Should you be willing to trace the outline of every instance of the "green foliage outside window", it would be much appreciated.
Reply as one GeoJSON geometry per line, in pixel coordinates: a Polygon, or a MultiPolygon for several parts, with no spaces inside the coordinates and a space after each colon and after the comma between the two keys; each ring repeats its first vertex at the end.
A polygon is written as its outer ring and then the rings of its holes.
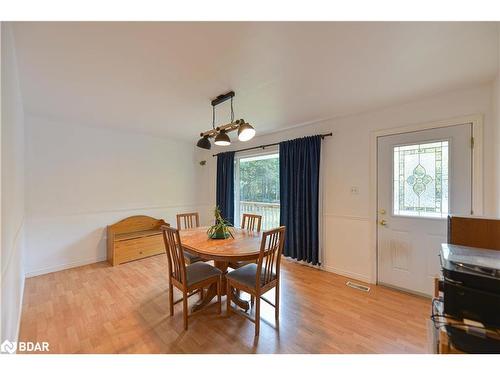
{"type": "Polygon", "coordinates": [[[267,203],[279,203],[279,159],[276,157],[264,159],[244,161],[245,159],[240,160],[240,200],[243,201],[262,202],[267,203]]]}

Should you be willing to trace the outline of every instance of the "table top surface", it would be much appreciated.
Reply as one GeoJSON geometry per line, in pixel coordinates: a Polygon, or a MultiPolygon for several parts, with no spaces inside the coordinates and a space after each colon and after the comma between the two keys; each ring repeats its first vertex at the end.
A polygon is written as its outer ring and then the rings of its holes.
{"type": "Polygon", "coordinates": [[[260,245],[262,237],[262,233],[238,228],[230,228],[234,238],[222,239],[212,239],[208,238],[207,231],[209,227],[196,227],[198,228],[185,229],[179,231],[182,245],[186,250],[203,258],[229,262],[241,260],[252,260],[258,258],[260,250],[260,245]]]}

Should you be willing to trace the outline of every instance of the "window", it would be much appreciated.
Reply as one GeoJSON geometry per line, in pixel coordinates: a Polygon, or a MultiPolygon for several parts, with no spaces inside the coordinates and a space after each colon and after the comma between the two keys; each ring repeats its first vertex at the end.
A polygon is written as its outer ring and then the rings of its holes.
{"type": "Polygon", "coordinates": [[[447,216],[449,207],[448,195],[448,159],[449,141],[438,141],[437,142],[399,146],[393,148],[393,159],[394,163],[393,174],[393,214],[403,216],[437,217],[442,218],[447,216]]]}
{"type": "Polygon", "coordinates": [[[236,157],[235,162],[235,226],[241,226],[241,218],[243,213],[250,213],[262,215],[262,230],[272,229],[279,226],[279,214],[280,210],[279,189],[279,154],[275,151],[271,152],[236,157]]]}

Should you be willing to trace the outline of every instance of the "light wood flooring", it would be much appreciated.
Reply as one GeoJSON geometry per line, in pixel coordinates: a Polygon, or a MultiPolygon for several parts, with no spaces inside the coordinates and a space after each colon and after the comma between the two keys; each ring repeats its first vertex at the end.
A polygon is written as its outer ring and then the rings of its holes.
{"type": "MultiPolygon", "coordinates": [[[[254,341],[254,326],[250,321],[236,314],[226,317],[223,302],[223,315],[217,315],[214,304],[190,317],[189,331],[183,331],[182,304],[176,305],[173,318],[168,315],[167,264],[165,254],[113,267],[104,262],[26,279],[19,341],[49,341],[50,353],[425,353],[427,349],[427,332],[426,323],[430,310],[430,300],[378,286],[372,286],[369,294],[345,286],[347,278],[285,260],[282,263],[280,328],[276,331],[274,323],[274,311],[266,303],[262,303],[260,337],[254,341]]],[[[190,297],[192,304],[199,297],[190,297]]],[[[272,290],[268,298],[273,299],[272,290]]]]}

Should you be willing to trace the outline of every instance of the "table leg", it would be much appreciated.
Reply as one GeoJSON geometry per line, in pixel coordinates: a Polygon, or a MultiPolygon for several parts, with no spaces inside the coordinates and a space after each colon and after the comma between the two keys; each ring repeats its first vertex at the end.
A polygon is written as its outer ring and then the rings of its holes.
{"type": "MultiPolygon", "coordinates": [[[[204,298],[193,306],[192,313],[198,311],[210,303],[213,298],[217,296],[217,289],[215,283],[209,287],[209,288],[204,298]]],[[[226,286],[226,279],[227,269],[230,263],[226,262],[216,261],[214,263],[216,267],[222,271],[222,276],[221,295],[227,295],[226,286]]],[[[234,303],[241,308],[246,311],[250,308],[248,301],[243,300],[233,292],[227,298],[231,298],[234,303]]]]}
{"type": "Polygon", "coordinates": [[[192,308],[193,313],[200,310],[210,303],[213,298],[217,295],[217,292],[215,284],[212,284],[209,288],[205,295],[203,299],[195,304],[192,308]]]}
{"type": "Polygon", "coordinates": [[[231,298],[234,303],[245,311],[245,312],[249,310],[250,306],[249,302],[240,298],[241,297],[233,292],[235,291],[232,291],[231,294],[231,298]]]}

